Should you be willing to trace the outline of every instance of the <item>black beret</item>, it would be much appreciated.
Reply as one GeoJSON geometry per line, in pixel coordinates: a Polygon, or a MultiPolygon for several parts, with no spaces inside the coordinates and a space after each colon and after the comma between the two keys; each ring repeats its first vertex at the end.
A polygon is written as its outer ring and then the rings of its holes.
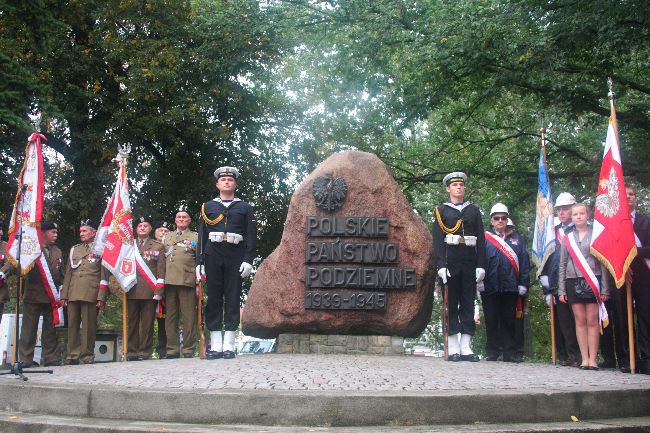
{"type": "Polygon", "coordinates": [[[44,231],[55,229],[59,230],[58,229],[58,225],[55,223],[51,221],[45,221],[41,223],[41,230],[44,231]]]}
{"type": "Polygon", "coordinates": [[[151,217],[147,216],[143,216],[141,215],[136,218],[133,219],[133,226],[136,227],[141,223],[145,222],[151,224],[149,225],[153,226],[153,223],[151,217]]]}
{"type": "Polygon", "coordinates": [[[154,230],[158,230],[156,229],[163,227],[169,229],[167,230],[171,230],[171,225],[165,221],[161,221],[161,222],[156,223],[154,227],[153,226],[154,230]]]}
{"type": "Polygon", "coordinates": [[[96,230],[98,226],[93,220],[89,219],[82,219],[80,222],[80,227],[87,226],[88,226],[96,230]]]}

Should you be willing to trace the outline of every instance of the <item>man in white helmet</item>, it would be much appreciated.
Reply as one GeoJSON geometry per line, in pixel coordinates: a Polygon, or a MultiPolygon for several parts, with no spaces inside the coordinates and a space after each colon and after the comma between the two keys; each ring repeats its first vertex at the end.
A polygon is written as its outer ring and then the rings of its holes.
{"type": "Polygon", "coordinates": [[[438,275],[443,283],[448,285],[449,334],[448,339],[449,361],[463,361],[477,362],[480,358],[471,350],[471,341],[475,331],[474,310],[474,302],[477,284],[484,279],[486,265],[485,238],[481,214],[478,207],[464,200],[466,173],[454,172],[444,176],[443,182],[449,195],[449,200],[435,208],[435,220],[432,231],[434,249],[437,259],[438,275]]]}
{"type": "Polygon", "coordinates": [[[556,349],[560,365],[567,366],[579,366],[581,362],[581,357],[575,331],[575,322],[572,310],[569,304],[558,302],[559,268],[560,250],[565,236],[575,229],[571,219],[571,208],[576,202],[575,197],[567,192],[563,192],[558,195],[555,203],[556,217],[556,239],[555,250],[546,262],[544,268],[540,274],[540,284],[547,299],[547,303],[554,302],[556,314],[554,317],[556,333],[556,349]]]}
{"type": "Polygon", "coordinates": [[[242,288],[242,279],[250,275],[255,251],[256,237],[256,223],[251,205],[235,196],[239,171],[233,167],[220,167],[214,173],[219,196],[203,204],[198,227],[200,254],[197,254],[197,276],[205,272],[208,297],[205,318],[206,325],[210,333],[210,349],[206,354],[207,359],[231,359],[235,357],[235,334],[240,322],[240,300],[242,288]],[[201,260],[206,265],[203,271],[201,260]]]}
{"type": "Polygon", "coordinates": [[[502,354],[504,362],[522,362],[522,356],[519,352],[516,330],[516,314],[519,297],[523,297],[527,294],[529,283],[530,261],[524,242],[514,230],[506,228],[509,215],[508,209],[503,203],[496,203],[490,211],[491,225],[489,230],[485,232],[486,243],[487,263],[486,275],[482,285],[478,286],[482,300],[486,326],[486,361],[496,361],[502,354]]]}

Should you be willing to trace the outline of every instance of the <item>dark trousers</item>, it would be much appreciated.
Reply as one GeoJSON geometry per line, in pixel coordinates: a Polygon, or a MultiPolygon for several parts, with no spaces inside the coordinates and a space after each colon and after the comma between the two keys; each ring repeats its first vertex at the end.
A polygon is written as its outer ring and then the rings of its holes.
{"type": "Polygon", "coordinates": [[[605,362],[615,365],[618,363],[618,367],[629,367],[629,347],[627,322],[627,308],[626,304],[627,300],[625,289],[612,289],[610,298],[605,303],[608,314],[610,325],[603,330],[600,341],[600,350],[605,362]]]}
{"type": "Polygon", "coordinates": [[[476,290],[476,264],[473,262],[454,262],[448,264],[448,270],[451,276],[448,279],[448,305],[449,327],[449,335],[454,335],[459,333],[464,334],[474,335],[475,331],[474,312],[474,302],[476,290]]]}
{"type": "Polygon", "coordinates": [[[497,357],[503,352],[504,359],[511,359],[516,357],[518,349],[515,330],[516,312],[518,293],[494,293],[496,294],[482,295],[482,300],[486,329],[486,356],[497,357]]]}
{"type": "Polygon", "coordinates": [[[206,327],[211,331],[236,331],[240,322],[240,303],[242,279],[238,270],[243,260],[238,257],[227,258],[223,256],[214,254],[209,255],[205,254],[205,260],[206,282],[208,295],[205,314],[206,327]]]}
{"type": "Polygon", "coordinates": [[[29,364],[33,362],[35,345],[36,347],[38,328],[39,319],[42,314],[43,317],[41,339],[41,365],[48,364],[53,364],[57,362],[57,346],[56,331],[53,322],[53,315],[51,303],[33,303],[23,302],[23,314],[19,344],[19,358],[21,362],[29,364]]]}
{"type": "Polygon", "coordinates": [[[559,302],[557,295],[554,295],[555,301],[554,309],[555,313],[556,347],[558,359],[562,361],[567,360],[581,362],[581,356],[577,340],[575,329],[575,321],[572,309],[570,304],[559,302]]]}
{"type": "Polygon", "coordinates": [[[650,373],[650,282],[634,282],[632,286],[632,291],[635,302],[636,315],[637,321],[637,352],[639,355],[639,361],[638,366],[639,371],[646,374],[650,373]]]}
{"type": "Polygon", "coordinates": [[[165,317],[157,317],[156,320],[158,326],[157,341],[157,345],[156,350],[160,358],[166,357],[167,350],[166,352],[167,341],[165,325],[165,321],[166,321],[165,317]]]}

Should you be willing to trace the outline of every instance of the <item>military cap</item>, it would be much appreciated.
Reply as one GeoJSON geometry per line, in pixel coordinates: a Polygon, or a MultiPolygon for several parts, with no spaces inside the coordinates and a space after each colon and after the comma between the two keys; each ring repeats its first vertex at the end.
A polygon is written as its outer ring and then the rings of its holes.
{"type": "Polygon", "coordinates": [[[143,216],[141,215],[136,218],[134,218],[133,223],[134,227],[136,227],[141,223],[146,222],[153,226],[153,223],[151,217],[147,216],[143,216]]]}
{"type": "Polygon", "coordinates": [[[80,222],[80,227],[87,226],[92,228],[96,230],[98,226],[92,219],[82,219],[80,222]]]}
{"type": "Polygon", "coordinates": [[[45,231],[54,229],[58,229],[58,225],[55,223],[51,221],[45,221],[41,223],[41,231],[45,231]]]}
{"type": "Polygon", "coordinates": [[[171,225],[165,221],[161,221],[157,223],[153,227],[153,229],[156,230],[163,227],[169,230],[171,230],[171,225]]]}
{"type": "Polygon", "coordinates": [[[238,169],[234,167],[224,166],[216,169],[214,173],[214,176],[217,180],[221,177],[228,176],[232,177],[236,179],[239,177],[239,173],[238,169]]]}
{"type": "Polygon", "coordinates": [[[178,213],[182,212],[188,214],[192,219],[192,216],[189,211],[188,211],[186,206],[181,206],[179,209],[174,212],[174,219],[175,219],[178,213]]]}
{"type": "Polygon", "coordinates": [[[451,183],[456,182],[466,182],[467,178],[466,174],[462,172],[454,172],[447,174],[443,179],[443,184],[448,187],[451,183]]]}

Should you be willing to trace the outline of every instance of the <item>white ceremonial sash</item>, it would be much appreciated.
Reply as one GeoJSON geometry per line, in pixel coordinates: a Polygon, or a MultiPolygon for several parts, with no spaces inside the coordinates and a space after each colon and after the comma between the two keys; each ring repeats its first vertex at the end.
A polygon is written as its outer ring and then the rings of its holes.
{"type": "MultiPolygon", "coordinates": [[[[634,236],[635,238],[635,243],[638,248],[640,248],[643,246],[640,241],[640,240],[635,232],[634,236]]],[[[643,261],[647,269],[650,270],[650,259],[644,258],[643,261]]]]}
{"type": "Polygon", "coordinates": [[[569,235],[565,237],[568,241],[566,245],[574,263],[592,289],[599,305],[599,323],[601,326],[601,334],[603,328],[609,324],[607,311],[600,296],[600,285],[597,278],[577,244],[574,235],[569,235]]]}

